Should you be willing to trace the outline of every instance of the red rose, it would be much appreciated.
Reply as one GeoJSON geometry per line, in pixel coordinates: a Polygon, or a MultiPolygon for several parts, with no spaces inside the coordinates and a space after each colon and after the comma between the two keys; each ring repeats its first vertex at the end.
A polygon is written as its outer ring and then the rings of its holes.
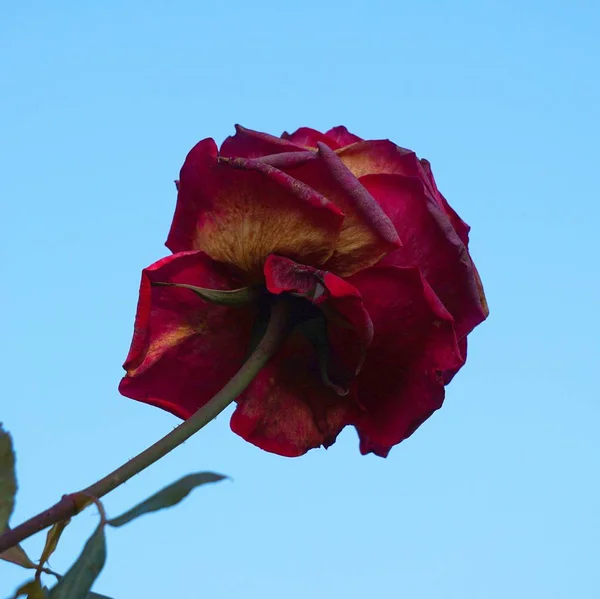
{"type": "Polygon", "coordinates": [[[214,395],[242,365],[274,296],[285,294],[296,299],[296,326],[281,349],[238,399],[230,426],[249,442],[279,455],[296,456],[321,445],[330,446],[346,424],[357,427],[361,452],[385,456],[442,405],[445,386],[466,361],[467,334],[488,315],[481,282],[468,252],[468,228],[437,189],[429,163],[387,140],[364,141],[340,126],[323,134],[306,127],[280,138],[238,127],[235,135],[225,140],[219,151],[213,139],[204,139],[191,150],[180,173],[176,211],[166,245],[173,253],[143,271],[133,342],[124,367],[127,372],[120,385],[121,394],[188,418],[214,395]],[[247,287],[252,301],[237,306],[216,304],[185,288],[163,284],[181,284],[216,290],[233,290],[247,287]]]}

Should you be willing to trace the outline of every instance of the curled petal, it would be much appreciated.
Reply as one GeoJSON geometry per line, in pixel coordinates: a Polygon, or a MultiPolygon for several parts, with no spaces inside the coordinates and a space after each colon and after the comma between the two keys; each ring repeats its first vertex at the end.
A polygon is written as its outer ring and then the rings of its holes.
{"type": "Polygon", "coordinates": [[[341,147],[344,147],[351,144],[362,141],[363,139],[349,132],[345,126],[335,126],[324,134],[329,138],[332,139],[341,147]]]}
{"type": "MultiPolygon", "coordinates": [[[[268,451],[291,457],[301,455],[312,448],[331,445],[343,427],[356,417],[358,407],[355,400],[353,380],[363,361],[365,349],[371,341],[373,332],[371,322],[357,290],[351,285],[334,275],[273,255],[268,258],[265,265],[265,277],[268,290],[275,295],[286,293],[302,298],[308,308],[317,306],[326,315],[327,333],[332,354],[331,377],[336,384],[326,384],[323,379],[322,365],[314,346],[301,325],[297,327],[278,354],[263,369],[240,398],[231,421],[232,430],[250,442],[268,451]],[[337,382],[348,388],[348,393],[341,392],[337,382]]],[[[307,311],[307,318],[313,321],[315,315],[307,311]]]]}
{"type": "Polygon", "coordinates": [[[255,282],[262,278],[262,267],[267,256],[272,253],[287,255],[304,263],[320,265],[332,255],[344,216],[337,207],[316,191],[279,170],[261,161],[242,158],[219,158],[214,140],[208,138],[196,145],[189,154],[181,171],[177,205],[167,244],[171,251],[202,250],[215,260],[232,266],[236,272],[243,274],[246,282],[255,282]]]}
{"type": "Polygon", "coordinates": [[[328,135],[307,127],[301,127],[291,134],[284,132],[281,137],[282,139],[302,146],[316,149],[319,142],[325,144],[333,150],[338,149],[340,145],[333,136],[328,135]]]}
{"type": "Polygon", "coordinates": [[[352,276],[349,280],[362,294],[366,308],[373,322],[375,334],[363,368],[358,378],[358,400],[363,409],[355,424],[361,441],[361,452],[385,456],[391,447],[405,439],[441,405],[444,397],[444,373],[456,371],[465,363],[456,339],[453,319],[417,268],[401,268],[394,266],[376,266],[352,276]]]}
{"type": "Polygon", "coordinates": [[[292,152],[305,151],[305,148],[290,141],[264,133],[245,128],[239,125],[235,125],[236,132],[234,136],[227,137],[221,146],[220,152],[222,156],[231,157],[257,158],[268,155],[292,152]]]}
{"type": "Polygon", "coordinates": [[[284,171],[293,170],[305,165],[308,163],[317,161],[318,157],[316,153],[310,150],[306,150],[299,152],[289,152],[264,156],[260,158],[260,162],[264,163],[284,171]]]}
{"type": "Polygon", "coordinates": [[[379,174],[361,177],[361,182],[377,200],[395,226],[404,246],[383,258],[382,264],[419,267],[430,285],[454,318],[456,331],[460,339],[486,318],[481,302],[477,278],[468,251],[458,236],[447,216],[429,194],[420,179],[398,175],[379,174]]]}
{"type": "Polygon", "coordinates": [[[276,295],[288,293],[304,298],[322,310],[327,318],[327,330],[332,351],[337,363],[338,377],[349,383],[361,368],[366,350],[372,341],[373,329],[370,318],[364,307],[360,293],[350,284],[332,273],[318,270],[279,256],[270,255],[265,264],[265,278],[268,291],[276,295]]]}
{"type": "Polygon", "coordinates": [[[132,344],[124,366],[126,373],[119,386],[120,392],[127,397],[162,408],[181,418],[188,418],[222,388],[242,365],[248,345],[256,310],[253,306],[231,308],[207,302],[188,289],[172,286],[155,286],[154,283],[177,283],[219,290],[230,290],[240,285],[230,275],[220,272],[219,267],[204,252],[182,252],[160,260],[143,271],[132,344]]]}
{"type": "Polygon", "coordinates": [[[323,192],[341,208],[345,216],[334,254],[326,264],[325,268],[343,276],[347,276],[376,263],[382,256],[402,246],[394,225],[373,197],[330,148],[319,142],[319,156],[324,166],[324,175],[320,181],[312,183],[319,189],[323,184],[323,192]]]}
{"type": "Polygon", "coordinates": [[[445,212],[462,242],[468,247],[470,227],[463,221],[441,193],[437,187],[432,171],[430,163],[425,159],[421,159],[420,163],[433,191],[433,195],[441,209],[445,212]]]}
{"type": "Polygon", "coordinates": [[[429,193],[449,219],[462,242],[467,246],[469,239],[468,235],[470,228],[458,215],[449,204],[445,197],[440,193],[434,179],[430,164],[426,159],[419,160],[414,152],[400,147],[388,140],[373,140],[355,144],[351,147],[340,149],[337,153],[346,166],[358,177],[373,174],[394,174],[420,178],[429,193]]]}
{"type": "Polygon", "coordinates": [[[345,215],[334,253],[324,268],[341,276],[346,276],[376,263],[384,255],[400,246],[400,240],[393,224],[370,193],[366,190],[332,150],[324,144],[318,142],[318,152],[292,153],[276,156],[267,156],[260,160],[269,164],[275,164],[296,180],[304,183],[336,204],[345,215]]]}
{"type": "Polygon", "coordinates": [[[430,164],[426,159],[421,159],[420,163],[426,176],[432,190],[433,196],[441,210],[446,214],[458,236],[465,246],[467,250],[475,278],[480,300],[481,308],[486,318],[489,314],[489,309],[482,282],[476,267],[468,251],[470,226],[463,221],[439,190],[436,184],[430,164]]]}

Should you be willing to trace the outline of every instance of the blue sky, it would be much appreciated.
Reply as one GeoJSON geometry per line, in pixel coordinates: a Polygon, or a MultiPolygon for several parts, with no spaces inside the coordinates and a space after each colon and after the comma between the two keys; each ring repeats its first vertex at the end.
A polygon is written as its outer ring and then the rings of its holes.
{"type": "MultiPolygon", "coordinates": [[[[140,269],[167,253],[163,246],[175,203],[174,180],[188,150],[202,137],[225,138],[237,123],[276,134],[305,125],[323,129],[342,124],[364,138],[389,138],[431,160],[440,188],[472,228],[472,251],[486,288],[493,316],[471,335],[469,362],[448,388],[446,406],[385,460],[359,454],[355,431],[346,429],[334,447],[291,460],[261,452],[230,433],[226,415],[156,465],[105,498],[106,510],[114,516],[178,476],[206,468],[229,474],[235,480],[199,490],[178,507],[109,532],[109,561],[95,589],[113,597],[307,598],[515,599],[594,598],[600,596],[598,443],[599,279],[598,259],[600,95],[598,26],[600,9],[593,1],[390,1],[219,2],[167,1],[49,2],[23,0],[4,3],[0,11],[0,64],[4,90],[0,97],[0,195],[2,202],[3,397],[0,418],[13,435],[18,454],[19,495],[14,524],[105,474],[178,424],[172,415],[118,396],[117,387],[131,334],[140,269]]],[[[69,526],[51,566],[66,571],[97,521],[91,509],[69,526]]],[[[0,596],[9,595],[26,573],[0,562],[0,596]]],[[[36,558],[43,535],[24,544],[36,558]]]]}

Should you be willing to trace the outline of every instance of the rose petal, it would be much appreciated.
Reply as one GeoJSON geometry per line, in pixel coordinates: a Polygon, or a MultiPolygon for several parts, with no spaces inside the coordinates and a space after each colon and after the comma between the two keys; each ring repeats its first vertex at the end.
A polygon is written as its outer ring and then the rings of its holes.
{"type": "Polygon", "coordinates": [[[334,140],[341,147],[342,147],[362,141],[363,139],[349,132],[345,126],[336,126],[331,129],[325,133],[327,137],[334,140]]]}
{"type": "Polygon", "coordinates": [[[419,160],[414,152],[400,147],[388,140],[377,140],[358,143],[350,147],[340,149],[337,153],[346,166],[358,177],[373,174],[396,174],[414,177],[421,179],[432,197],[449,218],[463,244],[468,245],[468,235],[470,228],[458,215],[439,191],[432,174],[430,163],[426,160],[419,160]]]}
{"type": "Polygon", "coordinates": [[[341,361],[340,365],[345,371],[343,378],[350,380],[357,374],[363,362],[365,352],[372,340],[373,330],[370,318],[364,307],[360,294],[354,287],[334,274],[296,263],[291,260],[272,254],[266,261],[264,269],[267,289],[273,294],[291,293],[304,298],[323,310],[327,318],[329,341],[333,351],[333,355],[341,361]]]}
{"type": "Polygon", "coordinates": [[[425,159],[421,159],[420,163],[434,191],[434,196],[439,205],[449,218],[454,228],[462,242],[468,247],[470,226],[465,223],[458,215],[438,189],[433,175],[430,163],[425,159]]]}
{"type": "Polygon", "coordinates": [[[310,162],[315,162],[319,159],[317,153],[311,150],[306,150],[299,152],[289,152],[264,156],[258,159],[259,161],[272,166],[280,170],[287,172],[303,166],[310,162]]]}
{"type": "Polygon", "coordinates": [[[479,294],[480,303],[484,314],[486,318],[489,316],[489,308],[485,294],[482,282],[478,271],[471,259],[471,263],[475,277],[478,290],[479,294]]]}
{"type": "Polygon", "coordinates": [[[444,385],[448,385],[452,380],[457,373],[462,367],[462,365],[466,362],[468,345],[467,340],[467,336],[458,339],[458,347],[462,361],[461,363],[454,367],[449,368],[443,371],[443,379],[444,385]]]}
{"type": "Polygon", "coordinates": [[[427,192],[421,180],[413,177],[380,174],[361,177],[360,181],[376,199],[395,226],[404,246],[383,258],[381,263],[402,266],[418,266],[437,295],[454,318],[457,335],[460,339],[486,318],[480,300],[480,293],[472,263],[466,248],[459,238],[447,217],[427,192]]]}
{"type": "Polygon", "coordinates": [[[400,241],[394,226],[376,201],[344,165],[334,152],[324,144],[318,143],[319,148],[317,153],[295,153],[261,158],[262,162],[276,164],[293,178],[306,184],[336,204],[343,212],[345,216],[333,256],[326,264],[324,268],[341,276],[346,276],[376,263],[385,254],[399,247],[400,241]],[[278,157],[287,157],[282,160],[278,157]]]}
{"type": "Polygon", "coordinates": [[[231,157],[235,157],[256,158],[268,155],[291,152],[305,151],[305,148],[292,142],[264,133],[245,128],[236,124],[235,126],[236,132],[234,136],[227,137],[221,146],[220,152],[222,156],[231,157]]]}
{"type": "Polygon", "coordinates": [[[318,181],[313,181],[311,185],[337,204],[342,210],[345,216],[339,238],[333,255],[325,265],[326,269],[342,276],[348,276],[377,262],[387,253],[401,246],[398,234],[393,224],[377,202],[332,150],[319,142],[319,154],[326,174],[318,181]]]}
{"type": "MultiPolygon", "coordinates": [[[[312,448],[331,445],[343,427],[356,417],[357,407],[352,391],[347,395],[341,395],[323,382],[317,355],[312,344],[299,328],[293,333],[284,346],[261,372],[240,398],[231,422],[232,429],[248,441],[268,451],[287,456],[302,455],[312,448]]],[[[265,277],[268,290],[275,295],[289,293],[303,298],[323,310],[327,318],[327,331],[333,358],[332,368],[344,384],[351,383],[364,358],[364,351],[371,341],[373,332],[370,319],[355,288],[335,275],[296,263],[283,257],[271,255],[265,263],[265,277]]]]}
{"type": "Polygon", "coordinates": [[[143,271],[132,345],[124,365],[127,374],[121,381],[119,389],[122,394],[133,399],[162,408],[181,418],[188,418],[222,388],[241,366],[245,357],[256,312],[255,307],[231,308],[207,303],[190,290],[174,287],[152,286],[153,282],[181,283],[221,290],[235,289],[240,284],[226,273],[221,273],[218,266],[204,252],[182,252],[162,259],[143,271]]]}
{"type": "Polygon", "coordinates": [[[238,400],[238,405],[231,419],[231,429],[247,441],[267,451],[288,457],[294,457],[302,455],[311,449],[322,445],[328,447],[333,444],[340,431],[355,417],[356,407],[348,395],[342,397],[323,384],[315,352],[308,339],[297,331],[292,333],[284,345],[267,365],[263,368],[238,400]]]}
{"type": "Polygon", "coordinates": [[[215,142],[209,138],[196,145],[187,157],[181,172],[176,210],[166,246],[173,251],[202,250],[215,260],[231,265],[246,277],[247,283],[261,278],[264,261],[271,252],[285,255],[304,263],[320,265],[332,255],[343,218],[339,209],[319,193],[272,166],[259,161],[242,158],[218,158],[215,142]]]}
{"type": "Polygon", "coordinates": [[[464,362],[457,344],[452,317],[444,307],[418,269],[392,266],[376,266],[353,275],[349,280],[362,294],[366,308],[373,322],[375,334],[363,368],[358,377],[358,401],[364,409],[356,421],[363,454],[371,452],[385,457],[391,447],[405,439],[441,405],[444,397],[443,372],[458,370],[464,362]]]}
{"type": "Polygon", "coordinates": [[[284,132],[281,137],[282,139],[307,147],[316,149],[319,142],[324,143],[333,150],[337,149],[341,146],[334,138],[308,127],[301,127],[291,134],[284,132]]]}
{"type": "Polygon", "coordinates": [[[400,174],[423,177],[424,182],[429,182],[414,152],[400,147],[388,140],[368,140],[356,143],[336,151],[342,161],[357,178],[370,174],[400,174]]]}

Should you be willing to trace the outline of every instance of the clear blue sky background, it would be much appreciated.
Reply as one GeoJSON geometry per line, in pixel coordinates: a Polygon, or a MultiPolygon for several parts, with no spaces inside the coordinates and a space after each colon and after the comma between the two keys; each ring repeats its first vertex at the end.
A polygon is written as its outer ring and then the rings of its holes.
{"type": "MultiPolygon", "coordinates": [[[[116,390],[130,340],[140,269],[167,253],[163,246],[175,203],[174,180],[188,150],[203,136],[223,140],[236,123],[277,134],[305,125],[324,129],[341,123],[365,138],[389,138],[431,160],[441,189],[472,228],[472,250],[486,287],[493,316],[473,334],[468,365],[449,386],[445,407],[385,460],[359,456],[355,431],[346,429],[334,447],[291,460],[261,452],[230,433],[225,414],[182,447],[105,499],[108,512],[114,515],[190,470],[214,469],[236,480],[199,490],[178,507],[109,532],[109,559],[95,589],[117,599],[183,597],[266,599],[376,598],[445,599],[596,598],[600,596],[598,389],[600,279],[598,264],[600,85],[598,80],[600,7],[590,1],[313,1],[47,1],[7,0],[0,7],[0,159],[3,385],[0,418],[13,434],[18,453],[19,496],[13,525],[119,465],[178,424],[172,415],[121,397],[116,390]]],[[[66,571],[98,519],[91,509],[70,526],[51,566],[66,571]]],[[[0,596],[7,596],[27,574],[15,566],[0,563],[0,596]]],[[[37,558],[43,534],[24,544],[37,558]]]]}

